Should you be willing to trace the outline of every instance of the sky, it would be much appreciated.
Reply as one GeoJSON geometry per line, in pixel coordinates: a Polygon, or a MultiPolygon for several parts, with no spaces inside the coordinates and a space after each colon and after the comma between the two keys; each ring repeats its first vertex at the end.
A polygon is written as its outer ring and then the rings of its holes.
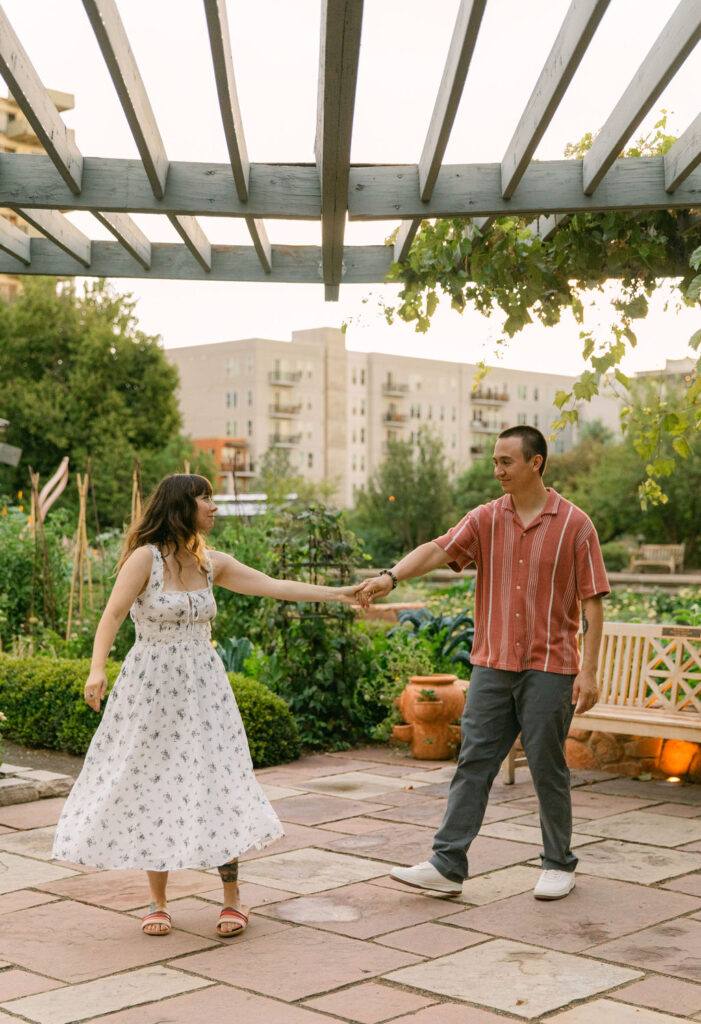
{"type": "MultiPolygon", "coordinates": [[[[322,285],[115,280],[116,289],[135,295],[141,329],[161,337],[166,348],[257,336],[286,340],[293,330],[349,324],[345,343],[351,349],[472,362],[482,359],[512,368],[576,374],[583,369],[578,328],[568,314],[557,328],[530,327],[503,349],[498,321],[470,311],[461,315],[441,306],[428,335],[417,335],[410,324],[385,325],[377,300],[395,301],[397,287],[342,284],[340,302],[325,303],[322,285]]],[[[450,0],[365,0],[351,159],[363,163],[417,163],[422,148],[443,70],[459,2],[450,0]]],[[[313,162],[314,155],[321,0],[227,0],[235,72],[249,157],[253,162],[313,162]]],[[[170,160],[228,161],[214,81],[202,0],[117,0],[170,160]]],[[[489,0],[444,162],[500,162],[569,5],[567,0],[489,0]]],[[[46,86],[75,94],[75,109],[63,115],[84,156],[139,157],[81,0],[3,0],[3,8],[46,86]]],[[[535,155],[539,159],[561,159],[565,145],[602,126],[676,6],[676,0],[613,0],[535,155]]],[[[685,356],[689,337],[700,326],[698,310],[664,310],[669,291],[656,296],[646,321],[637,324],[638,346],[623,364],[627,372],[664,366],[665,359],[685,356]]],[[[650,129],[662,108],[670,112],[669,128],[680,134],[698,114],[701,46],[697,46],[636,132],[636,138],[650,129]]],[[[272,243],[320,244],[318,222],[266,221],[272,243]]],[[[247,244],[250,240],[243,222],[234,218],[199,218],[212,243],[247,244]]],[[[345,244],[381,244],[396,226],[396,222],[349,223],[345,244]]],[[[180,241],[165,217],[139,214],[133,218],[152,241],[180,241]]],[[[605,330],[610,289],[587,309],[587,325],[605,330]]],[[[112,238],[89,213],[72,213],[70,219],[93,239],[112,238]]]]}

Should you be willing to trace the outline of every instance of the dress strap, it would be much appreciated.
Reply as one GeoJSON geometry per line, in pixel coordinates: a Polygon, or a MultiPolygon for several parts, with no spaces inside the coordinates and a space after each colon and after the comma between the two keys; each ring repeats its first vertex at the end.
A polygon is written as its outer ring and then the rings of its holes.
{"type": "Polygon", "coordinates": [[[153,558],[151,572],[149,582],[149,586],[153,586],[159,590],[163,590],[164,580],[164,566],[162,554],[157,546],[153,544],[146,545],[152,552],[153,558]]]}

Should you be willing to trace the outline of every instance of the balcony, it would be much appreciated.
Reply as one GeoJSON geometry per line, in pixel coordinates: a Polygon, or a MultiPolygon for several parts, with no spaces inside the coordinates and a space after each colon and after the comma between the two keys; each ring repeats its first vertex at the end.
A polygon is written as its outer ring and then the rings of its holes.
{"type": "Polygon", "coordinates": [[[490,424],[479,420],[473,420],[470,424],[471,431],[495,435],[508,426],[508,423],[504,422],[500,425],[495,423],[490,424]]]}
{"type": "Polygon", "coordinates": [[[487,404],[500,403],[509,402],[509,397],[508,392],[490,388],[480,389],[471,393],[471,399],[473,402],[487,404]]]}
{"type": "Polygon", "coordinates": [[[382,385],[382,394],[391,397],[404,397],[408,394],[409,390],[408,384],[403,384],[390,380],[384,382],[382,385]]]}
{"type": "Polygon", "coordinates": [[[388,412],[383,415],[382,420],[383,425],[392,428],[406,427],[408,417],[404,414],[400,414],[395,412],[388,412]]]}
{"type": "Polygon", "coordinates": [[[292,405],[273,404],[269,405],[269,415],[274,418],[283,419],[289,419],[298,415],[302,407],[302,402],[292,405]]]}
{"type": "Polygon", "coordinates": [[[297,385],[301,379],[302,375],[301,371],[293,372],[286,372],[274,370],[268,373],[269,384],[273,386],[288,387],[293,387],[297,385]]]}
{"type": "Polygon", "coordinates": [[[269,442],[271,446],[286,448],[294,447],[300,444],[302,439],[302,433],[284,436],[279,434],[273,434],[269,436],[269,442]]]}
{"type": "Polygon", "coordinates": [[[233,462],[227,461],[222,461],[222,472],[240,478],[250,478],[256,475],[255,464],[250,460],[238,459],[233,462]]]}

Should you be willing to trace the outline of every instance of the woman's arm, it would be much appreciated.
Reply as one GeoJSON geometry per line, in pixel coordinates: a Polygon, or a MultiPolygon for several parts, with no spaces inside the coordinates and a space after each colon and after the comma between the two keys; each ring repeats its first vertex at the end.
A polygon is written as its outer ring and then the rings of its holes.
{"type": "Polygon", "coordinates": [[[238,561],[231,556],[222,552],[210,551],[209,554],[212,562],[214,582],[218,585],[238,593],[281,600],[305,602],[316,602],[339,601],[350,604],[354,603],[356,593],[362,587],[361,583],[352,586],[340,587],[317,585],[294,581],[273,578],[238,561]]]}
{"type": "Polygon", "coordinates": [[[135,599],[144,588],[149,579],[152,563],[153,555],[148,547],[139,547],[129,556],[119,573],[108,601],[97,628],[94,641],[90,673],[84,689],[86,703],[96,711],[99,711],[101,701],[105,696],[108,684],[105,672],[106,662],[118,630],[135,599]]]}

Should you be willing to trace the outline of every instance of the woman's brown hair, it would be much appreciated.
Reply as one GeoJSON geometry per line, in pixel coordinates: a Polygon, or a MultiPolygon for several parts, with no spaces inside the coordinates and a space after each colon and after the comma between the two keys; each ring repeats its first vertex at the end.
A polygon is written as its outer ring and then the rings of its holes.
{"type": "Polygon", "coordinates": [[[172,548],[178,567],[178,574],[181,578],[181,566],[176,553],[179,548],[192,554],[200,567],[204,572],[206,560],[206,545],[203,537],[197,530],[195,523],[197,511],[196,498],[213,496],[211,484],[205,477],[195,474],[172,474],[162,479],[148,500],[141,517],[130,526],[125,539],[123,552],[116,568],[120,569],[131,553],[139,547],[154,543],[163,553],[172,548]]]}

